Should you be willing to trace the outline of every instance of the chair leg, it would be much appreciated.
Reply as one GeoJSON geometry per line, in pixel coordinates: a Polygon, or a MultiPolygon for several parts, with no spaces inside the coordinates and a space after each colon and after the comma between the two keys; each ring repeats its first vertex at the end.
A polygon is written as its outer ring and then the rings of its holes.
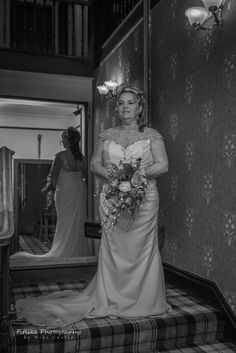
{"type": "Polygon", "coordinates": [[[45,238],[47,242],[48,240],[48,219],[49,218],[45,217],[45,238]]]}
{"type": "Polygon", "coordinates": [[[43,236],[43,225],[41,221],[40,226],[39,235],[39,239],[42,240],[43,236]]]}

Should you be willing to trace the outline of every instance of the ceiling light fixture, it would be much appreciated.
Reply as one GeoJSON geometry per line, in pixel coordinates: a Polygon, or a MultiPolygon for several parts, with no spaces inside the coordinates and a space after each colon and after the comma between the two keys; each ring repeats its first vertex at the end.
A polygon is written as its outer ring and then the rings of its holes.
{"type": "Polygon", "coordinates": [[[200,29],[208,31],[211,30],[217,26],[219,26],[219,28],[222,28],[223,21],[222,16],[222,12],[225,7],[229,7],[229,2],[230,0],[200,0],[204,3],[204,7],[199,6],[193,7],[188,8],[185,12],[185,14],[188,19],[190,24],[196,29],[200,29]],[[209,21],[209,27],[208,24],[208,19],[209,21]]]}

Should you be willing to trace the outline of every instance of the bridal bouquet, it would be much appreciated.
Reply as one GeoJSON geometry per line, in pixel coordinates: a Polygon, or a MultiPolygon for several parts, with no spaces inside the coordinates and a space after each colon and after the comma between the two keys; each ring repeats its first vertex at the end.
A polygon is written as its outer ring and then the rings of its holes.
{"type": "Polygon", "coordinates": [[[50,173],[47,177],[47,181],[46,184],[42,190],[42,191],[47,193],[46,198],[46,210],[50,208],[50,206],[52,206],[54,202],[54,199],[55,187],[52,180],[50,173]]]}
{"type": "Polygon", "coordinates": [[[138,210],[145,196],[145,190],[148,186],[147,176],[146,178],[145,171],[140,167],[141,159],[141,158],[133,160],[129,163],[125,161],[120,161],[119,165],[111,164],[111,171],[110,175],[113,180],[106,186],[105,190],[105,199],[108,200],[108,212],[106,216],[107,218],[105,222],[106,223],[113,228],[117,223],[122,212],[126,209],[131,214],[131,219],[134,218],[135,214],[138,210]]]}

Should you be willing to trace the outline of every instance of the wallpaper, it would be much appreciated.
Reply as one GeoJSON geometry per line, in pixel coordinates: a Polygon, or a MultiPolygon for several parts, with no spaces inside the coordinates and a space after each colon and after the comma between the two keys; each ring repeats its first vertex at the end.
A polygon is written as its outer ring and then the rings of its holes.
{"type": "Polygon", "coordinates": [[[231,1],[230,8],[223,11],[224,24],[222,29],[216,28],[211,31],[193,30],[183,12],[189,7],[201,5],[199,0],[162,0],[152,11],[152,124],[164,137],[169,160],[169,172],[158,179],[158,185],[161,199],[159,217],[159,222],[164,224],[166,228],[165,244],[162,255],[164,261],[209,279],[217,283],[232,309],[236,312],[236,20],[236,1],[231,1]]]}
{"type": "MultiPolygon", "coordinates": [[[[118,84],[129,83],[140,89],[143,89],[143,23],[141,22],[135,26],[131,32],[124,38],[120,42],[113,50],[101,63],[96,73],[94,83],[94,107],[93,111],[94,123],[94,144],[96,143],[99,133],[110,127],[116,126],[118,122],[115,110],[116,106],[115,99],[106,100],[103,96],[101,96],[96,88],[96,86],[104,83],[104,81],[111,80],[118,82],[118,84]]],[[[102,183],[101,179],[94,177],[94,220],[99,222],[99,216],[98,209],[99,199],[102,183]]]]}

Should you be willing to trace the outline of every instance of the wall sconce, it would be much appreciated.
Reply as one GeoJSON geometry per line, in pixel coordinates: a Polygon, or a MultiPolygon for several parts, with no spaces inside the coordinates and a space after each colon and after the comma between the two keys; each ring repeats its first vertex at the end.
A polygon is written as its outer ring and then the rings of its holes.
{"type": "Polygon", "coordinates": [[[73,113],[74,116],[80,115],[82,111],[82,107],[78,105],[77,104],[77,108],[73,113]]]}
{"type": "Polygon", "coordinates": [[[115,97],[117,92],[116,93],[116,89],[118,85],[118,83],[114,81],[109,80],[111,81],[105,81],[103,85],[97,86],[99,93],[107,99],[109,99],[115,97]]]}
{"type": "Polygon", "coordinates": [[[217,26],[221,28],[223,23],[222,16],[222,10],[228,5],[229,1],[230,0],[227,0],[223,3],[224,0],[201,0],[203,3],[205,7],[194,7],[188,8],[185,12],[185,14],[188,19],[190,24],[196,29],[202,29],[207,31],[211,30],[217,26]],[[212,19],[211,24],[209,27],[204,25],[206,22],[211,19],[212,19]]]}

